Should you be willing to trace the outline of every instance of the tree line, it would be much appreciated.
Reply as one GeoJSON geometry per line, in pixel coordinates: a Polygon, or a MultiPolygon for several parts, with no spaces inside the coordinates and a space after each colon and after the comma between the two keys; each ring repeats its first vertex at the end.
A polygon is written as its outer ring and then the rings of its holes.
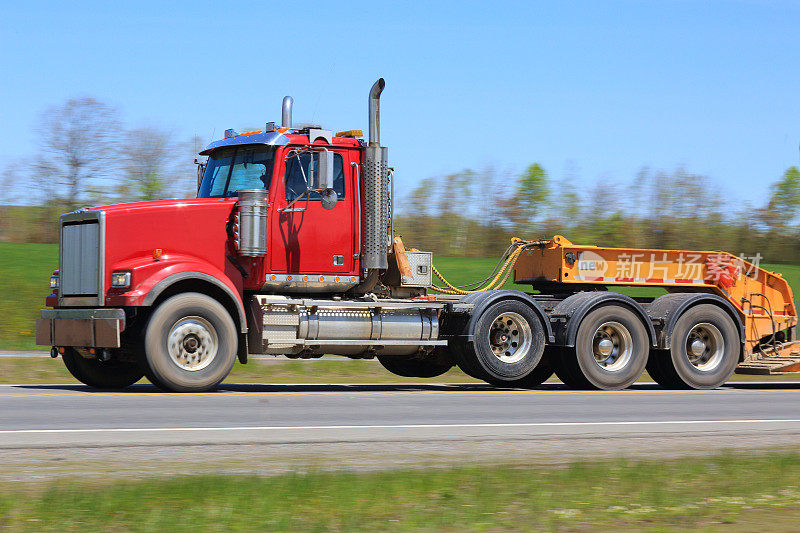
{"type": "Polygon", "coordinates": [[[32,155],[5,162],[0,178],[0,241],[29,242],[58,242],[57,220],[60,214],[85,206],[176,197],[189,197],[195,195],[196,175],[192,157],[204,145],[197,137],[181,142],[170,129],[152,125],[128,126],[123,123],[120,109],[91,97],[72,98],[59,105],[48,108],[40,116],[35,128],[36,152],[32,155]]]}
{"type": "MultiPolygon", "coordinates": [[[[494,257],[506,249],[512,235],[530,239],[562,234],[575,243],[646,248],[723,250],[753,256],[757,253],[770,262],[800,263],[800,170],[792,165],[770,185],[766,204],[758,206],[731,200],[725,190],[706,177],[679,168],[669,173],[643,168],[626,184],[599,182],[588,188],[579,184],[574,170],[555,180],[539,163],[533,163],[520,174],[488,168],[479,171],[464,170],[443,176],[423,178],[407,195],[398,192],[395,228],[408,245],[450,256],[494,257]]],[[[151,125],[131,127],[124,125],[118,108],[90,97],[70,99],[43,112],[36,128],[37,151],[34,155],[5,162],[0,177],[0,242],[58,242],[58,215],[84,206],[175,197],[194,197],[196,184],[195,154],[206,144],[197,137],[180,142],[171,130],[151,125]]]]}
{"type": "Polygon", "coordinates": [[[797,166],[790,167],[770,185],[768,199],[764,205],[756,206],[729,199],[727,191],[706,177],[694,174],[680,168],[672,172],[655,171],[644,167],[628,184],[597,183],[588,189],[579,185],[573,174],[554,180],[540,164],[534,163],[519,175],[488,168],[481,171],[465,170],[445,176],[423,179],[419,185],[398,200],[395,227],[408,246],[429,250],[439,255],[493,257],[505,250],[512,236],[528,239],[547,238],[559,233],[575,243],[603,246],[672,249],[723,250],[753,258],[758,254],[768,262],[800,263],[800,171],[797,166]]]}

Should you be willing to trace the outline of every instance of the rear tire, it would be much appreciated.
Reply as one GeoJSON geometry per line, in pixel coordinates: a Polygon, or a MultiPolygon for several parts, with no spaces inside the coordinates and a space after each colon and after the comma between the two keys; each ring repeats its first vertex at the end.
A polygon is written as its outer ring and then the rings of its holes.
{"type": "Polygon", "coordinates": [[[432,378],[444,374],[452,368],[452,365],[442,364],[434,360],[422,359],[417,359],[401,356],[376,356],[383,367],[390,372],[396,375],[404,377],[425,378],[432,378]]]}
{"type": "Polygon", "coordinates": [[[498,302],[490,306],[480,315],[475,324],[472,341],[465,344],[461,356],[464,360],[463,370],[473,376],[496,385],[509,386],[531,374],[541,359],[545,344],[545,335],[544,328],[537,314],[527,305],[517,300],[508,300],[498,302]]]}
{"type": "Polygon", "coordinates": [[[539,386],[553,376],[555,371],[553,363],[554,356],[557,356],[558,347],[550,346],[545,346],[544,352],[539,362],[533,370],[526,376],[517,380],[509,382],[502,382],[496,381],[491,383],[495,385],[520,388],[534,388],[539,386]]]}
{"type": "Polygon", "coordinates": [[[483,381],[485,378],[479,373],[477,369],[473,367],[472,362],[467,356],[467,349],[464,342],[452,342],[450,348],[457,366],[462,372],[471,377],[483,381]]]}
{"type": "Polygon", "coordinates": [[[184,293],[169,298],[159,305],[151,315],[145,330],[143,358],[148,370],[148,378],[158,387],[164,390],[178,392],[200,392],[214,389],[229,373],[236,360],[238,337],[234,321],[225,308],[217,301],[206,295],[198,293],[184,293]]]}
{"type": "Polygon", "coordinates": [[[102,389],[123,389],[137,382],[144,376],[144,372],[136,362],[110,361],[105,362],[98,359],[88,359],[83,357],[73,348],[67,347],[62,355],[62,359],[70,374],[79,381],[91,387],[102,389]]]}
{"type": "Polygon", "coordinates": [[[556,374],[568,387],[580,389],[594,388],[606,390],[620,390],[626,388],[635,382],[643,372],[648,359],[649,347],[649,338],[646,328],[638,316],[628,308],[617,305],[606,305],[589,312],[583,319],[579,326],[574,349],[564,348],[561,357],[557,358],[556,374]]]}
{"type": "Polygon", "coordinates": [[[739,332],[733,319],[722,309],[715,305],[701,304],[686,310],[676,322],[670,337],[670,349],[653,351],[648,362],[648,370],[655,381],[664,388],[676,388],[711,389],[721,386],[730,378],[738,365],[741,343],[739,332]]]}

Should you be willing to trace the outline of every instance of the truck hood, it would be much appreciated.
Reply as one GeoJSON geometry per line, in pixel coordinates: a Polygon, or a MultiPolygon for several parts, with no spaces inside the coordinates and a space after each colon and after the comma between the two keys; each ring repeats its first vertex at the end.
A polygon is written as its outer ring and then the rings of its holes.
{"type": "Polygon", "coordinates": [[[152,213],[161,212],[168,210],[176,210],[193,209],[204,206],[217,206],[226,205],[225,209],[229,210],[236,201],[236,198],[191,198],[187,199],[172,199],[148,201],[125,203],[91,207],[86,210],[95,211],[105,211],[107,214],[129,212],[139,212],[143,211],[152,213]]]}

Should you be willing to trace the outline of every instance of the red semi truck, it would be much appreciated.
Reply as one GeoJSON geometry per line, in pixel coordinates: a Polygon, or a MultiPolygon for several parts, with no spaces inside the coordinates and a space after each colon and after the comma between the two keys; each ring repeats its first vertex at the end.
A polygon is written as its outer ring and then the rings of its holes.
{"type": "Polygon", "coordinates": [[[335,133],[317,126],[293,126],[291,97],[284,98],[281,127],[269,122],[263,130],[237,134],[231,130],[200,153],[209,157],[199,168],[197,198],[112,205],[78,210],[61,216],[59,268],[50,280],[52,290],[37,322],[37,343],[50,346],[76,379],[92,387],[121,389],[146,376],[156,386],[169,391],[203,391],[215,388],[228,374],[237,358],[244,364],[251,353],[307,358],[333,354],[357,358],[377,357],[388,370],[402,376],[433,377],[456,365],[472,376],[500,386],[536,386],[556,372],[569,387],[619,389],[632,384],[646,368],[664,386],[708,388],[723,384],[735,370],[768,373],[800,369],[793,347],[796,312],[789,285],[778,276],[757,268],[745,274],[731,255],[698,251],[699,269],[690,277],[681,273],[683,252],[664,252],[661,277],[585,275],[621,262],[624,255],[643,251],[577,246],[558,236],[548,240],[514,241],[485,289],[499,287],[513,270],[515,282],[531,284],[533,291],[491,290],[468,291],[452,285],[434,286],[431,253],[407,251],[392,229],[392,177],[386,148],[380,145],[379,100],[385,82],[380,78],[369,91],[369,141],[357,130],[335,133]],[[605,289],[618,285],[664,286],[668,294],[659,298],[633,298],[605,289]]]}

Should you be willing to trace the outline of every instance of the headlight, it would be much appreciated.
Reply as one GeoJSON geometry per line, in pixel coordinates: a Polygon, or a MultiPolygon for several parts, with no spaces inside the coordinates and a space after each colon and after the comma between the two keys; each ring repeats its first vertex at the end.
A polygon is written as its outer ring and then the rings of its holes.
{"type": "Polygon", "coordinates": [[[54,290],[59,288],[59,275],[57,274],[53,274],[50,279],[50,288],[54,290]]]}
{"type": "Polygon", "coordinates": [[[131,272],[114,272],[112,274],[111,283],[112,287],[119,288],[125,288],[130,287],[131,281],[131,272]]]}

